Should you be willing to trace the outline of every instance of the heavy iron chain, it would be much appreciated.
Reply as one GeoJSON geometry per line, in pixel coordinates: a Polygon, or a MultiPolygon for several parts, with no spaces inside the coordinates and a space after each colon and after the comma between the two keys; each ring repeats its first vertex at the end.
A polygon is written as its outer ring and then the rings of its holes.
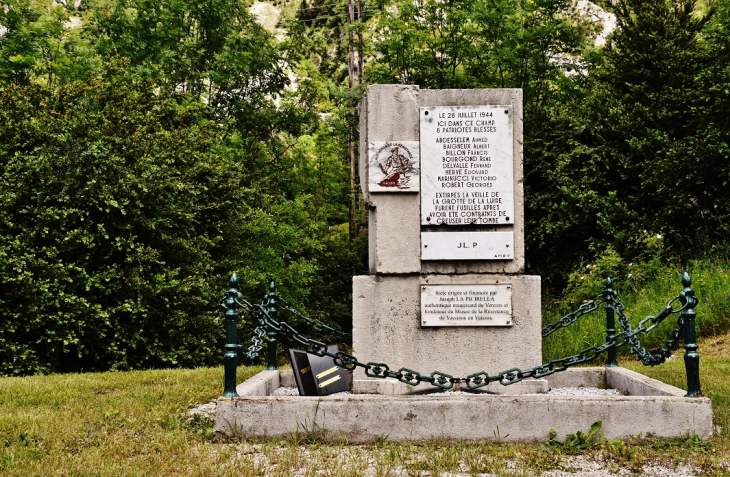
{"type": "MultiPolygon", "coordinates": [[[[244,357],[248,360],[253,360],[258,357],[259,353],[262,349],[262,345],[266,337],[266,333],[265,329],[259,326],[254,329],[254,334],[251,338],[251,344],[247,351],[243,352],[244,357]]],[[[242,348],[243,346],[238,345],[242,348]]]]}
{"type": "MultiPolygon", "coordinates": [[[[251,338],[251,345],[245,352],[241,352],[241,358],[251,361],[258,357],[266,337],[265,321],[261,316],[269,316],[264,307],[268,305],[268,300],[265,299],[263,305],[253,305],[240,296],[231,296],[237,306],[247,312],[255,319],[259,322],[259,326],[256,327],[251,338]]],[[[279,301],[284,303],[286,306],[279,308],[297,316],[312,326],[314,330],[322,333],[329,334],[339,341],[351,343],[352,335],[333,328],[316,319],[307,317],[297,310],[293,308],[282,297],[277,297],[279,301]]],[[[223,295],[221,307],[224,310],[228,309],[223,304],[230,293],[230,291],[223,295]]],[[[236,345],[239,350],[245,347],[241,345],[236,345]]]]}
{"type": "Polygon", "coordinates": [[[570,326],[583,316],[596,310],[600,304],[604,303],[603,294],[601,294],[589,302],[583,304],[576,310],[563,317],[557,321],[544,327],[542,330],[542,336],[543,338],[548,336],[559,329],[570,326]]]}
{"type": "MultiPolygon", "coordinates": [[[[251,361],[255,360],[259,355],[267,336],[264,319],[262,319],[261,306],[255,306],[243,298],[242,294],[235,289],[231,289],[224,294],[219,307],[224,311],[228,309],[226,302],[231,301],[235,308],[239,308],[250,314],[259,324],[254,330],[251,339],[251,344],[246,351],[241,351],[245,347],[237,343],[235,346],[240,352],[239,360],[244,359],[251,361]]],[[[268,294],[263,303],[264,307],[269,304],[268,294]]]]}
{"type": "MultiPolygon", "coordinates": [[[[646,333],[657,327],[669,314],[680,313],[688,308],[696,306],[696,300],[687,300],[680,309],[674,310],[671,305],[675,301],[681,297],[677,296],[669,302],[665,308],[656,315],[650,316],[641,321],[637,329],[632,329],[626,320],[627,325],[624,330],[602,345],[587,348],[575,355],[552,361],[525,371],[515,368],[502,372],[495,376],[489,376],[484,372],[467,376],[466,380],[467,386],[471,389],[475,389],[493,382],[498,381],[504,385],[514,384],[526,378],[540,378],[566,369],[572,366],[592,361],[605,351],[614,346],[618,348],[627,344],[632,344],[632,352],[636,352],[634,347],[638,341],[635,337],[640,333],[646,333]],[[651,326],[645,325],[651,320],[651,326]]],[[[673,330],[667,348],[672,351],[678,349],[678,340],[683,323],[681,314],[678,320],[678,327],[673,330]]],[[[613,303],[606,303],[617,312],[621,311],[619,316],[623,315],[622,311],[624,307],[620,301],[614,302],[609,295],[606,300],[613,303]]],[[[672,354],[667,349],[667,357],[672,354]]],[[[639,343],[636,349],[642,348],[639,343]]],[[[665,350],[661,351],[663,357],[665,350]]],[[[655,363],[663,362],[664,359],[655,363]]]]}
{"type": "MultiPolygon", "coordinates": [[[[423,383],[428,383],[444,389],[451,389],[455,384],[464,383],[472,390],[497,382],[505,386],[514,384],[528,378],[541,378],[593,360],[613,346],[618,348],[628,344],[632,344],[632,353],[636,344],[641,345],[635,337],[640,333],[646,333],[652,330],[671,314],[678,313],[696,305],[696,299],[686,300],[682,307],[675,311],[671,305],[681,296],[677,296],[669,302],[665,308],[657,314],[643,319],[635,330],[627,322],[622,323],[623,331],[602,345],[589,347],[574,355],[559,359],[525,370],[518,368],[512,368],[492,376],[483,371],[461,378],[437,371],[425,375],[407,368],[401,368],[396,371],[390,369],[387,364],[374,362],[362,363],[354,356],[341,351],[334,353],[329,352],[325,343],[304,337],[287,323],[274,320],[260,304],[250,308],[253,313],[266,328],[273,329],[289,346],[299,346],[307,352],[322,357],[327,356],[333,358],[334,364],[349,371],[359,367],[364,368],[366,376],[374,378],[394,378],[401,382],[414,386],[423,383]],[[645,326],[650,320],[652,325],[645,326]]],[[[604,297],[611,308],[622,317],[624,307],[618,299],[609,294],[604,297]]],[[[669,347],[677,345],[680,330],[682,326],[681,316],[677,328],[673,332],[669,347]]]]}
{"type": "MultiPolygon", "coordinates": [[[[656,353],[651,353],[641,346],[641,343],[632,332],[632,327],[627,316],[624,313],[625,306],[619,301],[611,306],[618,316],[619,323],[623,330],[628,332],[627,338],[628,342],[631,345],[630,352],[635,355],[636,359],[646,366],[654,366],[665,362],[679,346],[679,341],[684,325],[684,321],[682,315],[678,316],[677,325],[670,334],[670,338],[666,342],[666,346],[662,348],[656,353]]],[[[643,328],[645,332],[649,332],[657,326],[668,316],[673,313],[678,313],[688,307],[693,307],[697,305],[697,299],[687,300],[684,306],[679,310],[674,311],[670,304],[682,297],[677,296],[667,304],[665,308],[656,315],[648,316],[639,323],[639,329],[643,328]],[[651,320],[651,325],[647,327],[644,325],[651,320]]]]}
{"type": "Polygon", "coordinates": [[[315,331],[332,336],[334,338],[339,341],[350,343],[352,342],[352,335],[327,325],[317,319],[308,317],[292,307],[285,299],[279,297],[279,299],[285,306],[280,309],[287,311],[296,316],[302,319],[307,323],[312,326],[315,331]]]}

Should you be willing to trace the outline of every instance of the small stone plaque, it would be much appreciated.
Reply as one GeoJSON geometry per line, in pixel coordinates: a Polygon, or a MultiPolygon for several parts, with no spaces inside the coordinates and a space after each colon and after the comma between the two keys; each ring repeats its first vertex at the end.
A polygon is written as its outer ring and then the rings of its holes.
{"type": "Polygon", "coordinates": [[[514,260],[514,232],[450,232],[421,232],[421,260],[514,260]]]}
{"type": "Polygon", "coordinates": [[[421,285],[421,325],[425,327],[444,326],[513,326],[512,305],[512,285],[508,283],[498,284],[421,285]]]}
{"type": "Polygon", "coordinates": [[[388,142],[372,142],[368,144],[369,170],[369,192],[418,192],[420,188],[420,174],[419,141],[390,141],[388,142]]]}
{"type": "Polygon", "coordinates": [[[458,225],[483,224],[496,225],[514,223],[513,170],[513,115],[511,106],[486,105],[482,106],[445,106],[420,108],[421,205],[421,225],[458,225]]]}

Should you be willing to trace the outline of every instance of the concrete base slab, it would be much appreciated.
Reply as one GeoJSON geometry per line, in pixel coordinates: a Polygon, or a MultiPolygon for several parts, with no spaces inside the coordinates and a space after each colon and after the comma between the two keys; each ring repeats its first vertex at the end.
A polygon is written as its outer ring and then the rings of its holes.
{"type": "MultiPolygon", "coordinates": [[[[354,380],[352,388],[353,394],[375,394],[391,396],[402,395],[406,395],[415,391],[424,393],[429,391],[438,392],[441,388],[420,386],[417,389],[394,379],[389,378],[387,379],[372,379],[354,380]]],[[[543,394],[549,391],[548,381],[544,379],[534,379],[525,381],[508,386],[503,386],[498,383],[492,383],[485,387],[478,389],[482,392],[493,394],[511,395],[530,394],[543,394]]]]}
{"type": "MultiPolygon", "coordinates": [[[[548,440],[551,428],[555,430],[559,439],[578,430],[586,432],[595,421],[603,420],[602,431],[607,438],[626,438],[637,435],[670,437],[694,434],[703,439],[711,438],[713,432],[711,401],[706,398],[685,398],[684,391],[622,368],[574,368],[551,376],[546,380],[553,389],[569,382],[570,387],[610,385],[623,392],[632,392],[636,395],[603,397],[528,395],[511,396],[488,394],[429,396],[418,395],[376,396],[353,395],[332,397],[276,397],[251,394],[233,398],[219,398],[217,402],[215,430],[221,433],[263,437],[288,436],[298,432],[321,432],[353,442],[367,442],[377,439],[404,441],[439,438],[461,440],[492,440],[538,442],[548,440]]],[[[259,393],[289,379],[285,372],[264,371],[242,385],[239,392],[259,393]]]]}

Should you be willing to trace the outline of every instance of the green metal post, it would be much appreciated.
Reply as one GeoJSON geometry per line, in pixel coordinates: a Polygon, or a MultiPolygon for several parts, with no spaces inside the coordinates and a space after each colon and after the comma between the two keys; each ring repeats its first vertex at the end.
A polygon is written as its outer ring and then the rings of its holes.
{"type": "Polygon", "coordinates": [[[699,303],[694,292],[691,288],[691,277],[684,271],[681,281],[684,288],[680,294],[680,300],[683,306],[688,302],[689,305],[682,313],[684,332],[685,332],[684,347],[686,351],[684,357],[687,380],[687,392],[686,397],[702,397],[700,384],[699,371],[699,355],[697,351],[695,323],[696,314],[693,308],[699,303]]]}
{"type": "MultiPolygon", "coordinates": [[[[605,313],[606,311],[606,341],[609,342],[614,341],[616,332],[615,325],[615,313],[613,308],[609,302],[610,298],[616,294],[612,289],[612,282],[611,278],[606,278],[604,296],[606,299],[605,313]]],[[[607,349],[607,367],[618,367],[616,355],[616,349],[615,345],[607,349]]]]}
{"type": "MultiPolygon", "coordinates": [[[[266,370],[277,370],[276,359],[277,337],[276,331],[270,330],[268,333],[267,345],[268,351],[268,365],[266,370]]],[[[273,280],[269,286],[270,292],[267,296],[267,311],[269,315],[273,320],[277,320],[278,306],[278,297],[275,291],[276,286],[273,280]]]]}
{"type": "Polygon", "coordinates": [[[224,392],[222,397],[234,397],[238,396],[236,390],[237,380],[236,376],[238,360],[238,344],[237,325],[239,315],[236,310],[240,305],[238,301],[243,295],[237,290],[238,284],[238,279],[237,274],[233,273],[231,277],[230,282],[230,289],[224,296],[220,306],[225,312],[226,339],[224,359],[224,392]]]}

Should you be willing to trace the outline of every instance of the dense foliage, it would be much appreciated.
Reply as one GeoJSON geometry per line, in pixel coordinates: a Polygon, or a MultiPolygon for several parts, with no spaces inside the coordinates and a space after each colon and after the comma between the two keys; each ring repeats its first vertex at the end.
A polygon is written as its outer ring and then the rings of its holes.
{"type": "Polygon", "coordinates": [[[325,321],[343,324],[349,320],[350,277],[361,268],[363,238],[347,233],[349,186],[336,131],[313,113],[312,91],[304,82],[298,92],[283,90],[289,80],[282,69],[287,51],[254,22],[241,1],[220,2],[201,10],[183,2],[102,2],[83,9],[18,0],[10,0],[0,12],[4,29],[0,44],[0,212],[0,374],[16,374],[210,364],[219,362],[224,336],[216,305],[232,271],[239,273],[242,291],[257,300],[273,278],[291,301],[325,321]],[[55,32],[75,15],[82,15],[84,28],[61,36],[55,32]],[[48,58],[45,45],[54,37],[69,61],[48,58]],[[75,57],[71,44],[87,48],[75,57]]]}
{"type": "Polygon", "coordinates": [[[0,300],[5,320],[0,325],[2,372],[9,373],[24,370],[43,371],[105,368],[112,363],[116,367],[144,367],[170,363],[192,364],[205,358],[214,339],[215,317],[207,312],[212,297],[206,283],[214,279],[225,224],[235,212],[233,206],[242,199],[235,177],[236,164],[215,150],[220,133],[199,104],[179,105],[173,96],[156,94],[151,85],[130,76],[109,71],[103,78],[83,83],[72,83],[52,92],[34,85],[7,87],[0,95],[0,156],[4,165],[0,179],[0,271],[3,283],[0,300]]]}
{"type": "Polygon", "coordinates": [[[101,0],[54,2],[47,0],[0,0],[0,364],[1,374],[218,363],[223,335],[214,306],[230,272],[237,271],[246,297],[258,298],[274,278],[287,298],[309,314],[346,329],[350,326],[351,276],[365,271],[365,211],[350,183],[347,136],[357,129],[357,101],[363,89],[348,87],[347,55],[350,37],[365,61],[363,83],[413,83],[425,88],[522,88],[524,92],[524,156],[528,272],[542,275],[545,290],[558,295],[567,283],[575,296],[576,269],[592,263],[647,263],[641,270],[654,270],[657,263],[713,253],[730,239],[728,185],[730,178],[730,0],[623,0],[598,2],[616,16],[617,28],[603,47],[593,41],[602,28],[567,0],[377,0],[364,3],[363,24],[348,25],[347,4],[316,0],[282,2],[277,35],[258,25],[245,0],[101,0]]]}

